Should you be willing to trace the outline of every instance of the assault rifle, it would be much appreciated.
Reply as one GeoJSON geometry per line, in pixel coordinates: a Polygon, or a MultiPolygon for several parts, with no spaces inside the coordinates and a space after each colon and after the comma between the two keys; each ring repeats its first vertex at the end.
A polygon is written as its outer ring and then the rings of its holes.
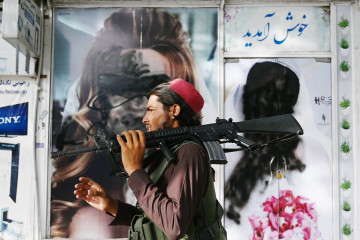
{"type": "MultiPolygon", "coordinates": [[[[255,151],[272,144],[288,141],[303,134],[303,130],[300,125],[293,116],[289,114],[275,116],[237,122],[233,122],[232,119],[227,120],[217,118],[216,123],[196,126],[172,128],[145,133],[146,143],[146,148],[160,148],[165,157],[170,161],[174,159],[173,154],[169,147],[188,139],[194,139],[201,142],[207,154],[211,164],[226,164],[227,162],[224,151],[220,144],[227,143],[234,143],[241,148],[228,151],[235,151],[244,150],[255,151]],[[263,144],[256,143],[238,134],[239,133],[256,133],[279,134],[284,134],[282,136],[263,144]]],[[[121,153],[121,148],[117,141],[116,136],[105,139],[94,135],[95,146],[86,148],[82,148],[64,151],[52,152],[50,157],[53,158],[75,155],[88,152],[93,152],[108,151],[114,159],[114,154],[121,153]]],[[[145,158],[144,167],[149,166],[145,158]]],[[[121,137],[126,141],[125,137],[121,137]]]]}

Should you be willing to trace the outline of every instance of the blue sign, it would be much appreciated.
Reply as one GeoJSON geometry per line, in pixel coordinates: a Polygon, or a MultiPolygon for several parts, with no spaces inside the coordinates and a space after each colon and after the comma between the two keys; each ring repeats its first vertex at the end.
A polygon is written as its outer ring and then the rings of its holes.
{"type": "Polygon", "coordinates": [[[0,108],[0,135],[27,135],[28,123],[28,103],[21,103],[23,104],[19,104],[0,108]]]}

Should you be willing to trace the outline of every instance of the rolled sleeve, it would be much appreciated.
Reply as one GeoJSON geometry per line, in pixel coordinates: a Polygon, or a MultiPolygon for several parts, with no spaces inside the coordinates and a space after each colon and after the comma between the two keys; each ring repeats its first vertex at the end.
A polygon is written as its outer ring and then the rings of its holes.
{"type": "MultiPolygon", "coordinates": [[[[140,214],[141,212],[137,208],[132,205],[118,200],[118,210],[116,215],[114,219],[109,225],[110,226],[115,226],[119,225],[130,226],[131,224],[132,218],[136,215],[140,214]]],[[[112,216],[110,213],[106,213],[108,214],[112,216]]]]}

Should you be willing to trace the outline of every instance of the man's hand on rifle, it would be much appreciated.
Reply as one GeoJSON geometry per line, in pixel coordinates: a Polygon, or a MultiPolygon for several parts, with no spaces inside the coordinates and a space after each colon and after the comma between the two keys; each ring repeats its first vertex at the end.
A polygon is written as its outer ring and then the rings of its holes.
{"type": "Polygon", "coordinates": [[[89,178],[84,177],[80,177],[79,179],[80,183],[76,184],[74,193],[76,196],[76,198],[84,200],[90,205],[102,211],[106,211],[110,213],[115,216],[116,216],[118,208],[118,201],[110,197],[105,191],[102,187],[101,185],[89,178]]]}
{"type": "Polygon", "coordinates": [[[119,134],[117,136],[117,140],[121,147],[122,160],[125,171],[130,176],[132,172],[138,169],[143,169],[144,152],[145,154],[146,144],[145,135],[142,131],[138,130],[132,130],[123,132],[123,134],[126,138],[126,143],[119,134]]]}

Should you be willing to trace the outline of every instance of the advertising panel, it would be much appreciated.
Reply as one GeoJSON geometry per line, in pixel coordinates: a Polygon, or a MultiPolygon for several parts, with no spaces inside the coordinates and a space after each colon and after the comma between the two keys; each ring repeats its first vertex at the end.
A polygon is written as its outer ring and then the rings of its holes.
{"type": "MultiPolygon", "coordinates": [[[[305,132],[298,139],[287,143],[271,145],[257,152],[242,152],[228,153],[227,158],[229,162],[225,167],[225,202],[226,212],[225,225],[230,240],[236,239],[240,236],[250,239],[332,239],[332,232],[328,230],[333,221],[332,179],[331,136],[331,79],[330,62],[325,59],[304,58],[280,59],[239,59],[225,64],[225,78],[226,90],[225,115],[239,121],[282,114],[292,114],[298,121],[305,132]]],[[[278,136],[261,135],[246,133],[245,137],[257,142],[263,143],[278,136]]]]}
{"type": "MultiPolygon", "coordinates": [[[[80,148],[94,145],[94,136],[104,138],[133,129],[146,130],[142,122],[149,92],[155,85],[177,78],[183,78],[198,87],[205,100],[205,106],[203,110],[203,123],[215,122],[217,114],[218,90],[217,70],[218,66],[217,55],[217,8],[57,8],[54,14],[54,53],[53,98],[53,134],[52,151],[80,148]]],[[[127,180],[116,175],[105,153],[86,153],[73,156],[54,159],[51,187],[51,214],[50,233],[52,237],[95,238],[104,238],[127,237],[128,227],[108,227],[113,217],[93,208],[86,203],[75,198],[74,187],[80,176],[90,177],[102,185],[110,196],[135,205],[136,200],[127,185],[127,180]]],[[[120,156],[116,156],[116,162],[121,163],[120,156]]]]}
{"type": "Polygon", "coordinates": [[[4,77],[0,77],[0,97],[1,101],[0,106],[0,180],[1,184],[0,193],[0,208],[1,212],[0,219],[0,238],[7,239],[32,239],[34,228],[34,206],[35,192],[34,169],[34,135],[33,126],[35,117],[33,115],[35,98],[34,100],[36,86],[35,80],[30,78],[4,77]]]}

